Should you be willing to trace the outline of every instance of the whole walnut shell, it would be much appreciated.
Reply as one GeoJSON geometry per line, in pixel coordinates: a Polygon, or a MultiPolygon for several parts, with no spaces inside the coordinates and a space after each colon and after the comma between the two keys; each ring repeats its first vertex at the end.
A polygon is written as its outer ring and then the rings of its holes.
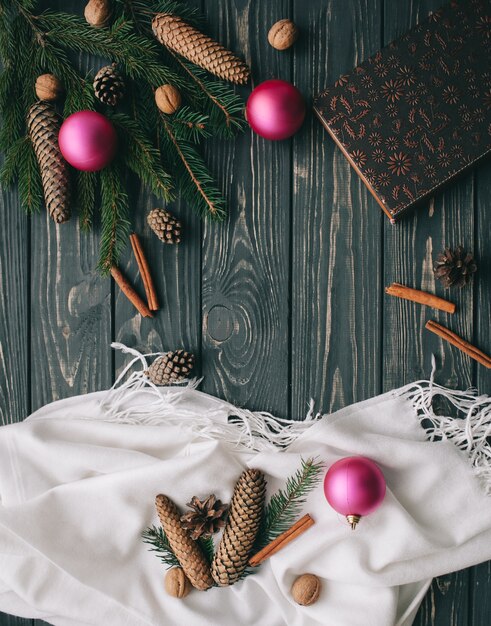
{"type": "Polygon", "coordinates": [[[164,583],[166,592],[171,596],[177,598],[183,598],[188,595],[192,587],[182,568],[178,567],[174,567],[167,572],[164,583]]]}
{"type": "Polygon", "coordinates": [[[303,574],[296,579],[292,585],[291,592],[293,598],[297,604],[304,606],[308,606],[315,603],[318,599],[320,594],[321,586],[319,578],[312,574],[303,574]]]}
{"type": "Polygon", "coordinates": [[[181,104],[181,94],[177,88],[170,84],[166,84],[159,87],[155,92],[155,99],[158,109],[166,114],[173,114],[178,110],[181,104]]]}
{"type": "Polygon", "coordinates": [[[84,17],[88,24],[96,28],[100,28],[106,26],[112,14],[111,1],[109,0],[89,0],[89,1],[84,10],[84,17]]]}
{"type": "Polygon", "coordinates": [[[46,73],[41,75],[36,79],[35,90],[37,96],[39,100],[51,102],[57,100],[63,92],[63,86],[60,80],[53,74],[46,73]]]}
{"type": "Polygon", "coordinates": [[[285,50],[292,46],[298,37],[298,30],[294,22],[289,19],[282,19],[274,24],[269,31],[268,36],[268,41],[272,47],[278,50],[285,50]]]}

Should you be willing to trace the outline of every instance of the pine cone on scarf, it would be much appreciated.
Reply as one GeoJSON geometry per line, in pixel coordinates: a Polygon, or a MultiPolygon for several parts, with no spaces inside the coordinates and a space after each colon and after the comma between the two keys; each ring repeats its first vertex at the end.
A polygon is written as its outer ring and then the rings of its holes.
{"type": "Polygon", "coordinates": [[[224,586],[231,585],[238,581],[246,568],[262,519],[266,488],[266,483],[263,473],[255,468],[244,471],[236,484],[230,505],[229,516],[219,545],[214,557],[211,568],[212,577],[218,586],[224,586]]]}
{"type": "Polygon", "coordinates": [[[177,53],[198,66],[223,79],[238,84],[245,84],[249,78],[250,71],[247,65],[220,44],[204,34],[175,15],[164,13],[159,13],[153,18],[152,25],[153,32],[158,41],[172,51],[177,53]]]}
{"type": "Polygon", "coordinates": [[[121,100],[125,92],[125,84],[122,77],[116,68],[116,64],[112,64],[101,68],[97,73],[94,79],[93,85],[95,96],[104,104],[114,106],[121,100]]]}
{"type": "Polygon", "coordinates": [[[186,378],[193,368],[195,359],[193,354],[192,354],[181,349],[174,352],[169,352],[159,357],[154,361],[146,372],[147,377],[156,385],[167,385],[178,382],[186,378]]]}
{"type": "Polygon", "coordinates": [[[46,207],[50,215],[57,224],[67,221],[70,216],[70,199],[71,193],[68,164],[64,159],[58,146],[58,134],[61,126],[59,117],[51,103],[44,101],[34,103],[29,110],[27,122],[29,135],[32,142],[41,173],[42,182],[46,207]]]}
{"type": "Polygon", "coordinates": [[[182,527],[180,521],[180,515],[177,507],[171,499],[161,494],[156,497],[156,508],[164,531],[168,539],[171,548],[179,562],[184,572],[191,583],[196,589],[205,590],[213,586],[213,580],[210,573],[210,567],[204,555],[199,546],[190,536],[187,530],[182,527]]]}
{"type": "Polygon", "coordinates": [[[181,525],[186,529],[190,531],[191,536],[195,541],[201,537],[209,538],[214,534],[224,527],[228,510],[228,506],[224,504],[213,493],[204,500],[199,500],[195,495],[187,505],[194,510],[185,513],[181,518],[181,525]]]}
{"type": "Polygon", "coordinates": [[[180,243],[181,239],[181,230],[182,226],[180,221],[175,218],[169,211],[156,208],[149,212],[147,219],[149,226],[161,241],[168,244],[180,243]]]}
{"type": "Polygon", "coordinates": [[[477,268],[472,254],[465,251],[463,246],[457,246],[454,250],[447,248],[441,253],[437,257],[434,267],[434,275],[447,288],[454,286],[462,287],[469,283],[474,272],[476,272],[477,268]]]}

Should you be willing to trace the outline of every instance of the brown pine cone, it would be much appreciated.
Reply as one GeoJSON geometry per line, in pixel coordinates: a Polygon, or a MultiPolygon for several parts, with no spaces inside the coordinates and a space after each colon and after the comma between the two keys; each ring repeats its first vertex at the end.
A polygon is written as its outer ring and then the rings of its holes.
{"type": "Polygon", "coordinates": [[[181,523],[184,528],[190,531],[191,536],[195,541],[201,537],[209,538],[214,534],[224,527],[228,510],[228,506],[224,504],[212,494],[202,501],[195,496],[191,500],[187,505],[194,510],[185,513],[181,518],[181,523]]]}
{"type": "Polygon", "coordinates": [[[181,222],[174,217],[170,212],[164,209],[160,209],[156,208],[149,212],[147,219],[149,226],[161,241],[168,244],[176,244],[181,242],[181,231],[182,227],[181,222]]]}
{"type": "Polygon", "coordinates": [[[193,63],[205,69],[214,75],[237,84],[244,84],[248,81],[250,73],[248,66],[231,52],[226,49],[220,44],[204,34],[175,15],[164,13],[159,13],[153,18],[152,25],[153,32],[158,41],[172,51],[177,53],[193,63]]]}
{"type": "Polygon", "coordinates": [[[229,516],[219,545],[214,557],[211,568],[212,576],[218,586],[224,586],[231,585],[238,581],[246,568],[262,519],[266,487],[266,483],[263,473],[256,469],[247,469],[240,477],[235,487],[230,506],[229,516]]]}
{"type": "Polygon", "coordinates": [[[213,586],[213,580],[210,573],[210,567],[200,547],[190,536],[187,530],[182,527],[180,521],[180,515],[176,505],[171,499],[161,494],[156,497],[156,508],[164,531],[168,539],[171,548],[190,582],[196,589],[205,590],[213,586]]]}
{"type": "Polygon", "coordinates": [[[448,288],[453,286],[462,287],[469,283],[473,274],[477,269],[472,253],[469,253],[464,250],[463,246],[459,245],[454,250],[447,248],[437,256],[434,266],[434,274],[437,279],[441,281],[444,287],[448,288]]]}
{"type": "Polygon", "coordinates": [[[69,175],[69,166],[62,156],[58,143],[58,135],[61,124],[58,116],[54,108],[49,102],[42,101],[34,103],[29,110],[27,123],[29,135],[32,142],[41,173],[42,182],[46,207],[50,215],[57,224],[67,221],[70,216],[71,189],[69,175]]]}
{"type": "Polygon", "coordinates": [[[193,354],[180,349],[174,352],[169,352],[157,358],[145,373],[150,380],[156,385],[168,385],[173,383],[177,383],[186,378],[193,368],[195,359],[193,354]]]}
{"type": "Polygon", "coordinates": [[[123,79],[119,72],[117,71],[115,62],[114,64],[102,67],[97,73],[94,79],[93,86],[95,95],[101,103],[114,106],[121,100],[125,92],[125,84],[123,79]]]}

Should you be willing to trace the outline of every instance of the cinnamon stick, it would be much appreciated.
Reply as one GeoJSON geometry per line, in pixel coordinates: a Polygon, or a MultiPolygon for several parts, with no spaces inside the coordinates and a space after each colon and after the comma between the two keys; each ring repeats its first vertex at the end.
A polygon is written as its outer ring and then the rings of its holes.
{"type": "Polygon", "coordinates": [[[456,308],[455,304],[432,294],[396,283],[392,283],[389,287],[386,287],[385,292],[390,295],[411,301],[453,314],[456,308]]]}
{"type": "Polygon", "coordinates": [[[433,320],[429,320],[426,324],[426,328],[459,349],[470,357],[486,367],[491,369],[491,357],[487,355],[477,348],[460,337],[452,331],[441,325],[433,320]]]}
{"type": "Polygon", "coordinates": [[[117,266],[113,265],[110,272],[113,278],[125,295],[141,314],[143,317],[153,317],[153,314],[145,303],[128,281],[117,266]]]}
{"type": "Polygon", "coordinates": [[[291,527],[250,558],[249,563],[250,566],[256,566],[260,564],[268,558],[286,546],[293,540],[308,529],[315,523],[312,517],[308,513],[291,527]]]}
{"type": "Polygon", "coordinates": [[[141,243],[137,234],[135,233],[130,235],[130,240],[132,247],[143,283],[147,299],[149,309],[156,312],[159,308],[157,296],[153,281],[150,273],[150,269],[142,247],[141,243]]]}

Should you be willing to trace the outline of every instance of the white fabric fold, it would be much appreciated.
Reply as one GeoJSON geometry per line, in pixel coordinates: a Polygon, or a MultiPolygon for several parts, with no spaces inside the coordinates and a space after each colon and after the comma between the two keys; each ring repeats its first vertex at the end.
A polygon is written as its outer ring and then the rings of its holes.
{"type": "MultiPolygon", "coordinates": [[[[22,423],[0,428],[0,611],[40,619],[59,626],[160,626],[252,626],[410,626],[432,578],[491,558],[491,502],[472,464],[472,445],[467,451],[450,437],[431,442],[420,424],[421,394],[418,409],[414,388],[386,394],[344,409],[298,428],[286,422],[288,447],[260,444],[260,431],[267,433],[268,416],[246,412],[191,388],[152,390],[152,396],[139,387],[131,392],[127,389],[112,390],[56,402],[41,409],[22,423]],[[154,507],[155,494],[165,493],[183,508],[193,495],[204,497],[211,493],[228,502],[237,478],[245,467],[256,467],[266,472],[269,493],[276,491],[299,466],[302,458],[319,457],[328,466],[342,457],[361,454],[378,462],[388,482],[385,503],[353,532],[342,517],[327,505],[321,485],[312,492],[304,508],[317,522],[311,529],[262,565],[256,573],[232,587],[192,593],[182,601],[167,596],[162,585],[166,569],[141,540],[143,528],[158,521],[154,507]],[[321,577],[323,588],[318,603],[302,608],[293,602],[289,589],[297,575],[309,572],[321,577]],[[252,423],[254,434],[246,438],[243,428],[252,423]],[[144,406],[152,404],[151,419],[144,406]],[[234,414],[241,423],[229,423],[234,414]]],[[[486,427],[481,413],[478,429],[486,427]]]]}

